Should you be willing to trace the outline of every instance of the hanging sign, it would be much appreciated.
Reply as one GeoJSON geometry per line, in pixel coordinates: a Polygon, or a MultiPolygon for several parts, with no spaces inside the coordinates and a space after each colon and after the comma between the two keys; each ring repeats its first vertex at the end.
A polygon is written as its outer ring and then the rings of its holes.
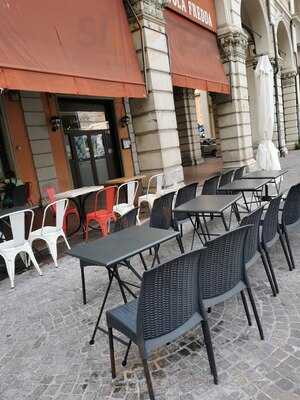
{"type": "Polygon", "coordinates": [[[169,8],[204,27],[216,33],[216,14],[215,9],[214,0],[166,0],[166,7],[169,8]]]}

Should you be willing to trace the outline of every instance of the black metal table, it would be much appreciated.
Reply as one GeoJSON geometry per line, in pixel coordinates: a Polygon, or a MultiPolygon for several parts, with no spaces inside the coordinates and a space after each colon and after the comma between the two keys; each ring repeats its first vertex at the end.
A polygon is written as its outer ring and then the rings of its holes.
{"type": "Polygon", "coordinates": [[[192,248],[193,248],[195,233],[196,233],[202,243],[205,244],[207,240],[210,240],[211,236],[219,235],[217,234],[212,234],[209,232],[205,216],[210,215],[220,217],[223,223],[225,230],[227,231],[230,229],[232,212],[233,208],[238,200],[242,197],[239,193],[234,195],[201,195],[181,205],[174,210],[175,213],[186,213],[189,217],[194,229],[192,244],[192,248]],[[229,208],[231,208],[229,224],[227,224],[224,213],[229,208]],[[203,226],[199,217],[201,216],[203,221],[203,226]],[[193,216],[197,217],[193,222],[193,216]],[[204,243],[202,240],[201,235],[204,239],[204,243]],[[202,231],[199,234],[199,228],[202,231]]]}
{"type": "MultiPolygon", "coordinates": [[[[128,228],[92,242],[86,242],[78,244],[66,253],[80,260],[83,297],[83,303],[86,304],[86,294],[84,268],[88,266],[96,266],[103,267],[107,270],[109,281],[100,310],[98,318],[90,343],[93,344],[97,329],[106,332],[99,325],[113,280],[117,281],[124,302],[127,302],[125,291],[134,297],[136,297],[132,290],[129,286],[137,286],[121,279],[119,273],[119,267],[127,267],[139,280],[142,276],[134,269],[129,260],[136,255],[140,255],[145,251],[154,248],[154,256],[151,267],[153,267],[158,257],[159,248],[161,244],[174,238],[177,239],[181,252],[184,252],[181,241],[179,232],[174,231],[151,228],[146,224],[141,226],[135,226],[128,228]]],[[[145,263],[143,262],[145,268],[145,263]]]]}
{"type": "MultiPolygon", "coordinates": [[[[271,180],[270,178],[266,179],[247,179],[239,179],[220,187],[218,191],[227,194],[241,193],[248,213],[251,211],[251,207],[252,201],[254,194],[258,195],[257,194],[263,190],[263,189],[271,180]],[[248,203],[245,194],[245,193],[249,192],[252,194],[251,201],[248,203]]],[[[259,198],[261,201],[261,195],[259,198]]]]}
{"type": "MultiPolygon", "coordinates": [[[[284,170],[276,170],[272,171],[262,170],[254,171],[246,174],[241,178],[244,179],[270,179],[269,183],[273,183],[275,187],[277,193],[279,196],[281,184],[281,178],[278,186],[276,180],[286,174],[289,171],[286,169],[284,170]]],[[[262,200],[266,201],[270,201],[272,197],[270,196],[269,195],[268,189],[268,185],[269,184],[265,185],[265,194],[262,199],[262,200]]]]}

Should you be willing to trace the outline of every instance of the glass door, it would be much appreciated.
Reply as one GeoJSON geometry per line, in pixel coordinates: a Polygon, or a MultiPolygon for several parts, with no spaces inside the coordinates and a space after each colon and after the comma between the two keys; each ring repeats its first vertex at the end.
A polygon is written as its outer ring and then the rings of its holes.
{"type": "Polygon", "coordinates": [[[109,179],[119,176],[120,172],[120,167],[115,134],[112,104],[111,102],[105,102],[77,99],[64,99],[59,100],[60,107],[64,130],[66,137],[66,146],[72,172],[74,184],[77,187],[102,184],[109,179]]]}

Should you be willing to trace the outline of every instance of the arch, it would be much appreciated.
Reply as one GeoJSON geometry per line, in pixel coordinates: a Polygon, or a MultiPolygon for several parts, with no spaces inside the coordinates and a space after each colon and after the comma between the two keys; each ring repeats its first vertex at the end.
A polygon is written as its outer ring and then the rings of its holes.
{"type": "Polygon", "coordinates": [[[250,28],[253,33],[253,37],[255,44],[256,52],[258,55],[265,54],[269,54],[272,50],[272,43],[268,19],[266,13],[266,11],[262,5],[261,0],[251,0],[251,2],[247,0],[241,0],[240,4],[241,26],[246,28],[250,28]]]}
{"type": "Polygon", "coordinates": [[[295,70],[295,62],[293,54],[293,47],[288,28],[287,28],[285,23],[282,19],[278,23],[276,32],[277,40],[278,54],[282,60],[282,65],[283,71],[291,71],[295,70]]]}

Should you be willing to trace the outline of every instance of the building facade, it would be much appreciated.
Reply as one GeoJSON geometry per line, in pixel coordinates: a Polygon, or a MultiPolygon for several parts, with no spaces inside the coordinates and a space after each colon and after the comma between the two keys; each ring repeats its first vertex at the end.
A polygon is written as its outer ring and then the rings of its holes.
{"type": "Polygon", "coordinates": [[[66,9],[64,13],[72,16],[67,24],[65,19],[57,18],[56,8],[66,7],[56,0],[48,10],[37,7],[35,0],[29,0],[21,22],[18,7],[0,8],[4,23],[1,27],[0,77],[1,97],[0,173],[3,177],[12,169],[23,182],[30,182],[33,201],[38,202],[44,195],[46,187],[54,185],[59,192],[79,186],[99,184],[116,177],[141,174],[149,176],[163,170],[168,178],[175,170],[178,182],[183,180],[183,167],[205,162],[201,153],[201,138],[198,130],[200,109],[208,135],[216,138],[225,167],[245,165],[255,167],[255,153],[259,140],[256,124],[256,100],[254,70],[259,56],[267,54],[274,68],[274,97],[275,111],[274,141],[283,156],[299,142],[299,80],[298,69],[300,34],[300,0],[114,0],[101,2],[90,0],[78,8],[66,9]],[[30,9],[34,9],[40,23],[34,26],[30,9]],[[11,23],[19,28],[15,31],[10,29],[11,23]],[[32,40],[38,29],[40,37],[32,40]],[[57,23],[53,31],[53,19],[57,23]]]}

